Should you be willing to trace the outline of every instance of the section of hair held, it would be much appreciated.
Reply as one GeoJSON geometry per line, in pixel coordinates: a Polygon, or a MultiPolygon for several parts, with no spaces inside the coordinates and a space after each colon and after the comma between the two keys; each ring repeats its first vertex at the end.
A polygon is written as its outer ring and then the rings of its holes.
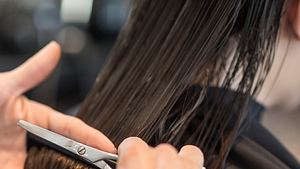
{"type": "Polygon", "coordinates": [[[25,169],[96,169],[81,163],[70,158],[63,156],[62,154],[46,148],[39,148],[33,147],[29,152],[25,164],[25,169]]]}
{"type": "MultiPolygon", "coordinates": [[[[82,106],[79,117],[92,126],[102,131],[117,145],[125,138],[129,136],[139,136],[153,146],[166,141],[179,148],[185,144],[194,144],[199,146],[205,154],[205,165],[209,169],[219,169],[224,167],[229,152],[239,132],[240,127],[246,114],[246,109],[249,96],[255,95],[259,90],[272,64],[280,21],[283,0],[134,0],[132,4],[131,13],[118,38],[109,56],[108,60],[100,73],[92,89],[82,106]],[[223,88],[225,92],[221,92],[213,99],[207,102],[207,91],[210,86],[215,86],[223,88]],[[233,97],[229,99],[225,98],[229,89],[236,91],[233,97]],[[197,85],[196,91],[192,88],[197,85]]],[[[40,166],[40,162],[30,155],[32,165],[40,166]]],[[[54,156],[58,159],[62,156],[54,156]]]]}

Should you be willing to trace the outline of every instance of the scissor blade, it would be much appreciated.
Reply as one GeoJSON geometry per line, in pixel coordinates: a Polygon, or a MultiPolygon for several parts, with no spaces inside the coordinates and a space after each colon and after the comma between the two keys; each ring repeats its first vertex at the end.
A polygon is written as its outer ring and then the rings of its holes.
{"type": "MultiPolygon", "coordinates": [[[[101,151],[88,146],[80,143],[68,138],[58,134],[51,131],[22,120],[20,120],[17,124],[24,129],[34,135],[55,145],[64,150],[66,150],[92,164],[102,169],[111,169],[113,168],[104,161],[106,158],[110,164],[111,163],[114,164],[113,167],[114,168],[116,164],[116,160],[118,159],[118,156],[116,155],[104,152],[101,151]],[[79,154],[78,152],[78,148],[83,145],[86,150],[86,154],[79,154]]],[[[205,169],[205,167],[202,168],[205,169]]]]}
{"type": "Polygon", "coordinates": [[[70,152],[74,155],[91,163],[94,163],[105,159],[112,160],[117,160],[118,156],[117,155],[101,151],[81,143],[77,142],[73,140],[51,131],[22,120],[18,121],[18,125],[26,130],[30,133],[40,138],[44,141],[44,140],[50,143],[55,145],[62,150],[70,152]],[[79,151],[79,148],[84,148],[84,149],[83,153],[79,151]]]}
{"type": "Polygon", "coordinates": [[[73,149],[72,147],[73,147],[75,143],[74,140],[72,140],[63,136],[46,129],[43,128],[30,123],[22,120],[21,119],[18,123],[18,125],[30,133],[38,137],[55,145],[61,148],[69,151],[73,153],[77,154],[77,150],[73,149]]]}
{"type": "MultiPolygon", "coordinates": [[[[60,135],[48,130],[32,124],[28,122],[22,120],[18,122],[18,125],[26,130],[32,134],[41,138],[51,143],[56,145],[65,150],[70,151],[73,155],[78,153],[76,149],[78,146],[74,146],[75,144],[79,144],[78,143],[61,135],[60,135]]],[[[80,157],[84,159],[88,162],[100,168],[101,169],[112,169],[106,162],[102,160],[98,161],[95,163],[90,160],[89,160],[87,155],[77,155],[80,157]]]]}

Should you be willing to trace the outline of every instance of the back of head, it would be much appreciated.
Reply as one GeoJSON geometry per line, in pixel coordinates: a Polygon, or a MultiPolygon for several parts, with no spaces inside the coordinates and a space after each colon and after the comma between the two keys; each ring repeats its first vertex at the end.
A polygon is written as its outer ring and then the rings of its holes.
{"type": "MultiPolygon", "coordinates": [[[[206,165],[208,169],[218,169],[224,167],[227,155],[236,137],[243,118],[245,114],[243,108],[247,103],[247,95],[255,95],[259,90],[269,70],[272,63],[277,34],[279,27],[283,0],[171,0],[135,0],[132,4],[132,8],[130,16],[119,36],[106,64],[100,73],[89,95],[82,106],[79,116],[87,123],[103,132],[117,145],[125,138],[131,136],[139,136],[153,146],[166,141],[177,147],[187,144],[194,144],[202,148],[206,158],[206,165]],[[236,90],[236,94],[229,104],[235,106],[225,106],[226,99],[222,93],[210,106],[203,103],[209,86],[217,86],[222,88],[236,90]],[[188,88],[193,85],[201,86],[200,90],[196,90],[188,99],[182,99],[188,88]],[[193,132],[187,131],[188,126],[195,122],[195,118],[201,111],[202,115],[193,132]],[[189,133],[188,137],[184,133],[189,133]]],[[[41,152],[30,152],[27,160],[39,167],[40,161],[32,154],[41,152]]],[[[58,162],[51,157],[51,163],[58,162]]],[[[60,159],[65,157],[60,156],[55,158],[60,159]]]]}

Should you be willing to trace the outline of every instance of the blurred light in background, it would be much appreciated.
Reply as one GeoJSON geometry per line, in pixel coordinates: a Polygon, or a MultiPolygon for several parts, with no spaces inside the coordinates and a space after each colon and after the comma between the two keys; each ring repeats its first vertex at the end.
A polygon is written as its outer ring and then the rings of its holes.
{"type": "Polygon", "coordinates": [[[55,36],[62,26],[62,24],[59,13],[58,6],[54,1],[44,0],[44,3],[39,3],[36,7],[33,14],[33,22],[37,32],[37,43],[43,45],[52,40],[53,40],[54,35],[55,36]]]}
{"type": "Polygon", "coordinates": [[[62,56],[60,64],[52,76],[44,83],[27,94],[31,98],[51,106],[57,110],[64,111],[76,105],[81,102],[89,90],[113,44],[127,16],[128,5],[129,0],[0,0],[0,71],[7,71],[19,65],[50,41],[54,40],[59,42],[62,48],[62,56]]]}
{"type": "Polygon", "coordinates": [[[104,31],[112,32],[118,32],[121,28],[125,20],[127,15],[126,6],[124,5],[120,5],[119,1],[113,0],[111,0],[104,5],[104,7],[102,4],[102,10],[96,14],[96,25],[104,31]]]}
{"type": "MultiPolygon", "coordinates": [[[[21,5],[19,6],[23,6],[21,7],[27,10],[31,10],[35,8],[42,3],[46,2],[43,0],[21,0],[23,1],[19,0],[18,3],[19,4],[21,5]]],[[[18,0],[14,0],[16,1],[18,0]]]]}
{"type": "Polygon", "coordinates": [[[61,7],[61,17],[65,23],[88,23],[89,20],[92,12],[93,0],[62,0],[61,7]]]}
{"type": "Polygon", "coordinates": [[[86,38],[87,40],[86,33],[74,26],[68,26],[66,27],[65,27],[58,33],[57,38],[58,42],[61,44],[62,50],[64,53],[73,54],[77,54],[83,50],[86,44],[86,38]]]}

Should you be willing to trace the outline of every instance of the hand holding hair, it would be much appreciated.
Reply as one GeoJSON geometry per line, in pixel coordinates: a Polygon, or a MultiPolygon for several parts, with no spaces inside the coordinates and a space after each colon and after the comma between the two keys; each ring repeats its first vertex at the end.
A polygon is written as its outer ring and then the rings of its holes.
{"type": "Polygon", "coordinates": [[[153,148],[148,146],[145,142],[138,138],[128,138],[123,141],[120,145],[118,149],[119,158],[118,162],[117,169],[142,169],[140,168],[147,169],[183,169],[181,168],[190,169],[202,169],[203,167],[204,159],[203,155],[201,151],[198,147],[190,145],[185,146],[181,148],[179,152],[172,146],[168,144],[162,144],[157,146],[153,148]]]}
{"type": "Polygon", "coordinates": [[[44,80],[45,80],[55,67],[60,59],[60,47],[56,42],[52,42],[18,68],[8,72],[0,73],[0,139],[0,160],[1,168],[6,169],[19,169],[23,168],[24,163],[26,156],[26,146],[25,131],[18,127],[17,126],[17,121],[22,119],[51,130],[55,132],[91,146],[108,152],[115,153],[116,149],[113,144],[108,138],[98,131],[89,126],[77,118],[62,114],[54,110],[49,107],[34,101],[28,99],[22,95],[25,92],[36,86],[44,80]]]}

